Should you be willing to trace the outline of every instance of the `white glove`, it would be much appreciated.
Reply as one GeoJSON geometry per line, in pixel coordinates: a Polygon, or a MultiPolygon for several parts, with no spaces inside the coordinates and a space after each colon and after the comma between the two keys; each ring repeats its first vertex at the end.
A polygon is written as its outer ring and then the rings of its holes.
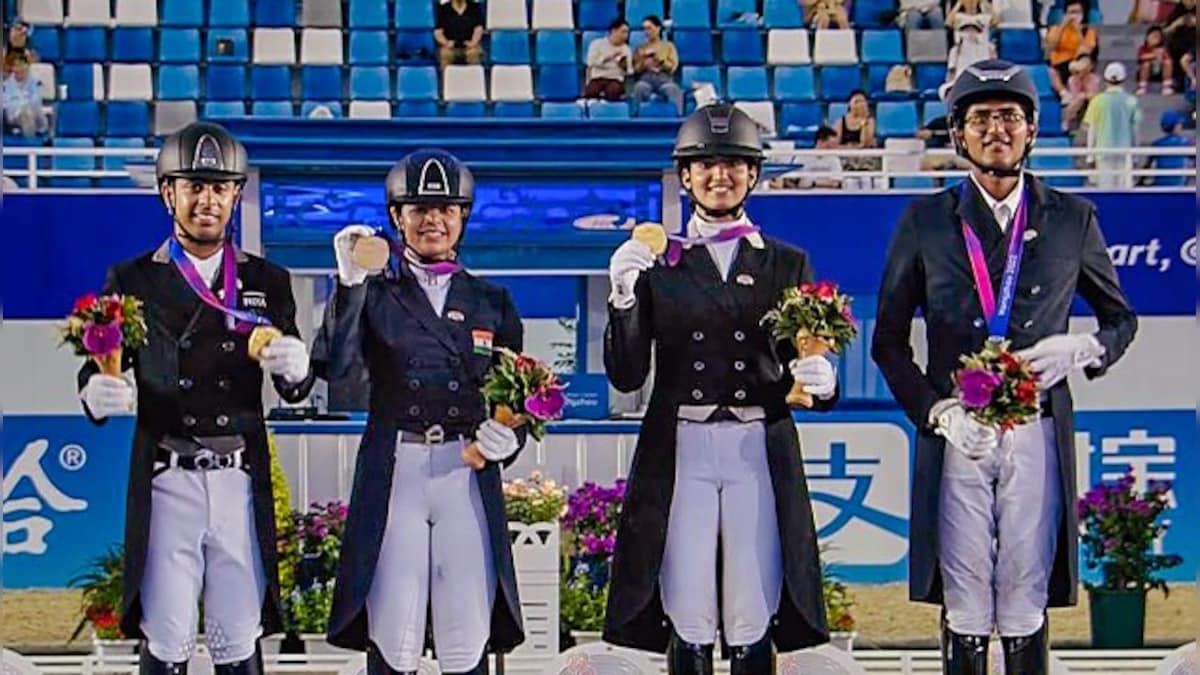
{"type": "Polygon", "coordinates": [[[1029,361],[1032,369],[1038,377],[1038,381],[1040,389],[1048,389],[1062,380],[1073,370],[1092,365],[1098,365],[1106,350],[1093,334],[1058,334],[1041,339],[1033,347],[1016,352],[1016,357],[1029,361]]]}
{"type": "Polygon", "coordinates": [[[81,398],[94,418],[101,419],[112,415],[133,412],[135,407],[134,389],[124,378],[97,373],[92,375],[83,389],[80,393],[81,398]]]}
{"type": "Polygon", "coordinates": [[[947,399],[936,404],[931,412],[931,418],[936,426],[935,432],[945,438],[948,443],[972,460],[982,459],[999,448],[1000,434],[996,427],[978,422],[967,412],[957,400],[947,399]]]}
{"type": "Polygon", "coordinates": [[[354,286],[365,282],[370,271],[355,263],[352,252],[355,241],[362,237],[370,237],[375,235],[375,231],[364,225],[349,225],[338,232],[334,238],[334,245],[339,279],[344,286],[354,286]]]}
{"type": "Polygon", "coordinates": [[[508,458],[520,448],[514,430],[494,420],[487,420],[481,424],[476,433],[476,439],[481,454],[489,461],[498,462],[508,458]]]}
{"type": "Polygon", "coordinates": [[[832,363],[822,356],[810,356],[803,359],[794,359],[788,364],[794,381],[803,383],[803,390],[807,393],[821,399],[827,399],[833,396],[836,390],[837,382],[836,373],[832,363]]]}
{"type": "Polygon", "coordinates": [[[641,272],[654,266],[655,257],[651,249],[645,242],[630,239],[617,248],[610,260],[609,275],[612,288],[608,301],[618,309],[628,309],[634,305],[636,300],[634,289],[637,279],[641,272]]]}
{"type": "Polygon", "coordinates": [[[261,351],[262,356],[261,363],[262,368],[271,375],[281,376],[290,383],[297,383],[303,380],[307,376],[309,368],[309,354],[305,343],[297,337],[284,335],[271,340],[261,351]]]}

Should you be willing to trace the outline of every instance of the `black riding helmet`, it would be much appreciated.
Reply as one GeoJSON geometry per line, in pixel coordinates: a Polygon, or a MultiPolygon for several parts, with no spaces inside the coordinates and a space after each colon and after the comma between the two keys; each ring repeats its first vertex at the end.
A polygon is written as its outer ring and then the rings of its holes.
{"type": "Polygon", "coordinates": [[[207,122],[195,122],[166,137],[156,160],[156,178],[160,185],[166,180],[176,178],[223,181],[228,180],[243,184],[247,178],[248,160],[245,148],[233,135],[220,125],[207,122]]]}
{"type": "MultiPolygon", "coordinates": [[[[465,238],[469,214],[474,198],[474,178],[467,166],[447,151],[435,149],[421,149],[407,155],[394,165],[387,175],[385,186],[388,207],[409,204],[451,203],[460,205],[463,209],[462,220],[463,228],[453,249],[458,250],[465,238]]],[[[393,224],[402,235],[399,222],[393,220],[393,224]]]]}
{"type": "MultiPolygon", "coordinates": [[[[764,154],[758,125],[747,113],[727,103],[718,103],[698,109],[685,119],[678,131],[672,155],[678,173],[693,160],[709,158],[743,158],[760,173],[764,154]]],[[[739,212],[755,185],[751,184],[748,189],[746,197],[734,208],[722,213],[708,212],[713,216],[722,217],[739,212]]],[[[689,190],[689,196],[695,204],[695,198],[689,190]]]]}
{"type": "Polygon", "coordinates": [[[953,142],[957,153],[985,171],[997,175],[1017,176],[1035,141],[1035,135],[1031,133],[1024,152],[1016,166],[1009,169],[999,169],[984,167],[971,157],[958,136],[964,129],[966,112],[971,105],[981,101],[995,99],[1014,102],[1021,106],[1032,124],[1037,125],[1039,112],[1039,95],[1035,83],[1025,68],[1007,61],[997,59],[978,62],[964,69],[957,78],[946,96],[947,114],[953,142]]]}

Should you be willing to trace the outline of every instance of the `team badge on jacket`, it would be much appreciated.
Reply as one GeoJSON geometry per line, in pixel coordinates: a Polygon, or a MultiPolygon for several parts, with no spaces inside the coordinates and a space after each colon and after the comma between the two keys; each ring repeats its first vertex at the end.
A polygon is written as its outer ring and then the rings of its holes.
{"type": "Polygon", "coordinates": [[[488,330],[478,329],[472,330],[473,346],[474,354],[487,356],[491,354],[493,350],[493,332],[488,330]]]}

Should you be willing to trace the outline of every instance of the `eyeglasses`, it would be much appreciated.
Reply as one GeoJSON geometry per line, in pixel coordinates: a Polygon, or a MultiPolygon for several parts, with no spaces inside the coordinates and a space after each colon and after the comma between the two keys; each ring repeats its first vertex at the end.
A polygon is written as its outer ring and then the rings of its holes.
{"type": "Polygon", "coordinates": [[[981,133],[988,131],[998,118],[1003,129],[1007,131],[1015,131],[1025,124],[1027,119],[1024,113],[1018,110],[1001,110],[999,111],[981,111],[969,114],[965,119],[965,125],[973,131],[981,133]]]}

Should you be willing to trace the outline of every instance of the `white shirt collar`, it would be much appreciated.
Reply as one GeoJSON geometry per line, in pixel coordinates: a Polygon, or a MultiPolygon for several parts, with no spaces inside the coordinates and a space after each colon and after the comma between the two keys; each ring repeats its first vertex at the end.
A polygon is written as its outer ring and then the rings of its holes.
{"type": "Polygon", "coordinates": [[[204,280],[211,284],[215,279],[218,269],[220,269],[223,258],[223,249],[219,249],[216,253],[206,258],[200,258],[185,250],[185,256],[188,258],[204,280]]]}
{"type": "MultiPolygon", "coordinates": [[[[717,223],[704,220],[698,214],[693,214],[688,223],[687,229],[689,237],[704,236],[711,236],[725,229],[737,226],[753,224],[744,213],[741,218],[732,221],[717,223]]],[[[743,237],[753,248],[761,249],[766,246],[760,233],[755,232],[743,237]]]]}
{"type": "Polygon", "coordinates": [[[1024,174],[1019,175],[1017,183],[1013,190],[1002,200],[996,200],[991,194],[986,192],[973,173],[969,176],[982,196],[989,209],[1003,229],[1007,228],[1008,222],[999,222],[998,210],[1001,205],[1008,207],[1008,221],[1015,217],[1024,189],[1024,174]]]}

